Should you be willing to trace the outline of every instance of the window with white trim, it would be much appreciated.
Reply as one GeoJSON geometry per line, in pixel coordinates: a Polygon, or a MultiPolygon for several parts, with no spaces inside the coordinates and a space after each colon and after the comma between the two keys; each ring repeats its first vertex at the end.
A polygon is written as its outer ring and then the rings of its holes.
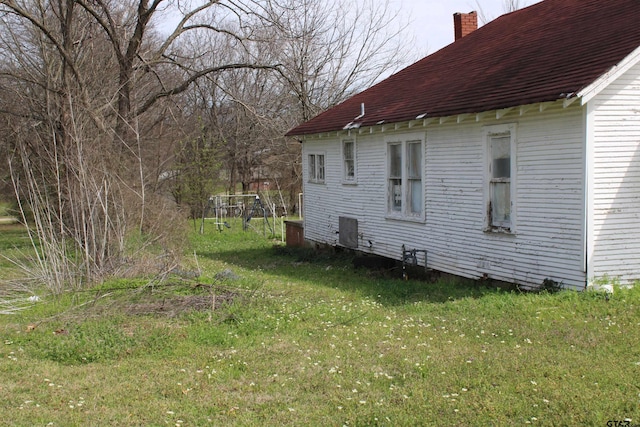
{"type": "Polygon", "coordinates": [[[487,139],[487,169],[488,173],[487,180],[487,227],[489,231],[513,232],[514,207],[513,198],[515,176],[514,174],[515,125],[505,125],[488,128],[486,133],[487,139]]]}
{"type": "Polygon", "coordinates": [[[325,179],[325,155],[316,153],[314,154],[308,154],[308,178],[309,182],[318,183],[324,183],[325,179]]]}
{"type": "Polygon", "coordinates": [[[388,165],[387,169],[388,183],[388,212],[393,216],[399,216],[411,218],[422,218],[424,211],[423,197],[424,193],[423,178],[424,171],[423,158],[423,142],[419,139],[409,139],[389,142],[387,150],[388,165]]]}
{"type": "Polygon", "coordinates": [[[356,159],[355,140],[344,140],[342,143],[343,172],[343,180],[346,182],[356,182],[356,159]]]}

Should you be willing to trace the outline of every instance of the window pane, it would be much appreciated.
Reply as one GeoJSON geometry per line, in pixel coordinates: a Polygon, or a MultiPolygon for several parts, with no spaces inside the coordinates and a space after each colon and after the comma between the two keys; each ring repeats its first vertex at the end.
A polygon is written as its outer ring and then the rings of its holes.
{"type": "Polygon", "coordinates": [[[390,193],[390,204],[391,210],[396,211],[402,211],[402,186],[401,179],[390,179],[389,185],[390,193]]]}
{"type": "Polygon", "coordinates": [[[311,180],[315,180],[316,178],[316,164],[315,155],[311,154],[310,156],[309,154],[309,179],[311,180]]]}
{"type": "Polygon", "coordinates": [[[410,192],[409,197],[410,207],[411,213],[417,214],[422,212],[422,204],[423,206],[422,199],[423,201],[422,194],[422,180],[410,180],[410,184],[409,189],[410,192]]]}
{"type": "Polygon", "coordinates": [[[407,148],[408,156],[408,176],[410,179],[417,178],[421,178],[422,174],[422,162],[421,143],[409,143],[407,148]]]}
{"type": "Polygon", "coordinates": [[[354,146],[352,141],[345,141],[344,144],[344,159],[347,160],[353,160],[354,158],[353,151],[354,146]]]}
{"type": "Polygon", "coordinates": [[[511,206],[510,199],[510,183],[506,182],[495,182],[491,184],[491,214],[492,224],[490,225],[497,226],[508,227],[510,220],[510,210],[511,206]]]}
{"type": "Polygon", "coordinates": [[[355,174],[354,160],[350,160],[345,162],[345,176],[348,178],[354,178],[355,174]]]}
{"type": "Polygon", "coordinates": [[[324,181],[325,177],[324,160],[324,155],[319,155],[317,156],[318,162],[318,172],[317,177],[318,181],[324,181]]]}
{"type": "Polygon", "coordinates": [[[511,176],[510,165],[511,160],[510,149],[510,135],[504,136],[495,136],[491,138],[492,171],[492,178],[508,178],[511,176]]]}
{"type": "Polygon", "coordinates": [[[345,174],[345,178],[349,179],[350,178],[354,178],[355,174],[355,168],[354,143],[351,141],[345,141],[343,147],[343,151],[345,174]]]}
{"type": "Polygon", "coordinates": [[[389,157],[390,167],[389,174],[391,178],[402,178],[402,159],[401,144],[393,144],[389,146],[389,157]]]}

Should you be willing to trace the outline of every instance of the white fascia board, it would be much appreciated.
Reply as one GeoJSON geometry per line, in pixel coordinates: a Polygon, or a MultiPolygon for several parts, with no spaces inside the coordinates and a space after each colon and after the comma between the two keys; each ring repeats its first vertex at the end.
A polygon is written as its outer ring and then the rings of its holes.
{"type": "Polygon", "coordinates": [[[585,105],[605,88],[639,62],[640,62],[640,46],[613,67],[589,85],[577,93],[577,96],[581,98],[582,105],[585,105]]]}

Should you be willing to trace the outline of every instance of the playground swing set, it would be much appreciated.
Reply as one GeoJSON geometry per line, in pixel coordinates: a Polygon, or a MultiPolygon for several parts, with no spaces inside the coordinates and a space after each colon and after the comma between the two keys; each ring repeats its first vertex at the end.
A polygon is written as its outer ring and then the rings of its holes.
{"type": "MultiPolygon", "coordinates": [[[[266,237],[268,229],[271,236],[275,236],[275,228],[278,221],[275,204],[271,205],[270,209],[265,206],[261,198],[258,194],[237,194],[233,195],[222,195],[210,196],[209,201],[208,211],[213,213],[214,225],[220,233],[226,228],[231,228],[230,218],[242,218],[242,224],[244,232],[250,229],[260,233],[259,224],[255,220],[260,220],[262,224],[262,234],[266,237]]],[[[284,229],[284,219],[281,222],[281,228],[284,229]]],[[[282,230],[282,239],[284,239],[284,231],[282,230]]]]}

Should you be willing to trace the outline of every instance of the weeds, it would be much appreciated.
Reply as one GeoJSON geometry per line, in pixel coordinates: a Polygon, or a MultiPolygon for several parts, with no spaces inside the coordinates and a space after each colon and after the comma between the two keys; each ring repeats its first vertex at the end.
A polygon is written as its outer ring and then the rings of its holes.
{"type": "Polygon", "coordinates": [[[563,285],[562,282],[558,282],[548,278],[547,278],[543,280],[542,285],[541,285],[539,290],[543,292],[555,293],[559,292],[563,289],[563,285]]]}
{"type": "MultiPolygon", "coordinates": [[[[169,275],[163,283],[150,288],[145,280],[108,282],[74,303],[68,295],[59,300],[55,309],[68,315],[51,317],[54,308],[44,301],[14,315],[0,317],[4,340],[0,345],[0,412],[13,415],[10,423],[20,425],[36,424],[257,425],[605,425],[610,419],[638,418],[640,357],[640,289],[619,289],[608,302],[600,294],[589,292],[511,292],[444,277],[433,283],[378,276],[353,268],[349,259],[331,253],[312,258],[311,253],[272,248],[273,243],[250,234],[226,232],[193,237],[201,276],[169,275]],[[28,332],[28,325],[41,318],[50,319],[28,332]],[[226,291],[231,298],[218,305],[226,291]],[[206,305],[215,294],[216,305],[206,305]]],[[[195,270],[195,266],[184,265],[183,271],[195,270]]]]}

